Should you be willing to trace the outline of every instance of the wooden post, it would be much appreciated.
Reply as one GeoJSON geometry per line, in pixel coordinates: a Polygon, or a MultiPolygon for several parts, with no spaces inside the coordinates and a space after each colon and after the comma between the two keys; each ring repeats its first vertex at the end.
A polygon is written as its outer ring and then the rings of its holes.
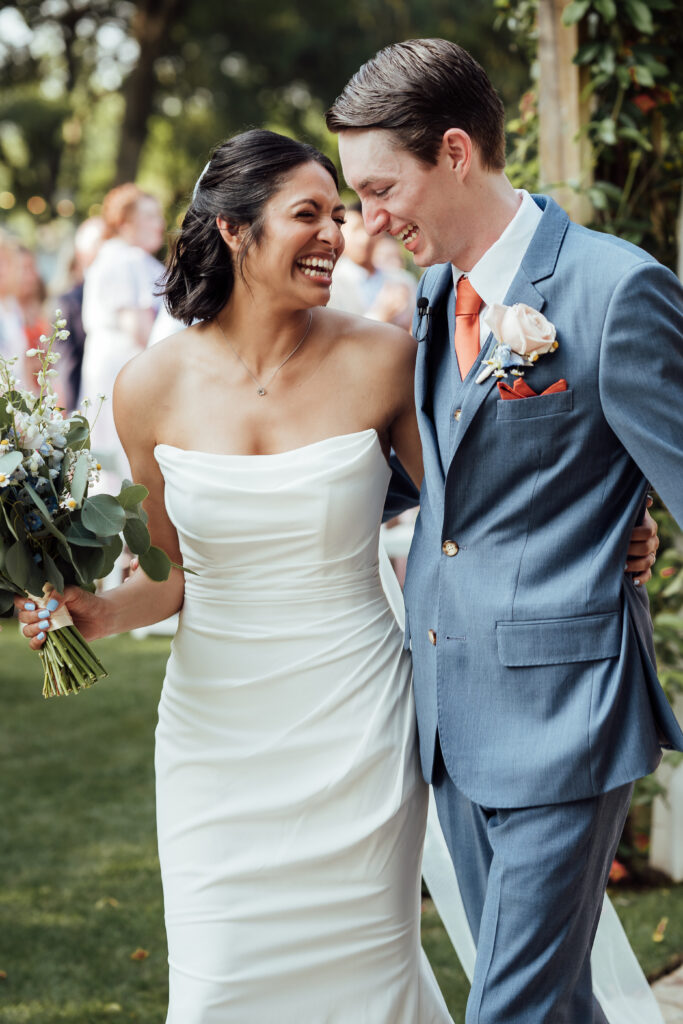
{"type": "Polygon", "coordinates": [[[539,70],[540,174],[542,190],[552,195],[576,222],[585,223],[591,219],[592,208],[588,198],[577,194],[570,186],[580,184],[584,187],[592,181],[591,148],[585,136],[578,133],[588,118],[588,106],[580,98],[583,76],[579,67],[571,62],[579,46],[577,26],[565,27],[562,23],[562,13],[569,0],[539,0],[538,15],[539,42],[538,47],[539,70]]]}

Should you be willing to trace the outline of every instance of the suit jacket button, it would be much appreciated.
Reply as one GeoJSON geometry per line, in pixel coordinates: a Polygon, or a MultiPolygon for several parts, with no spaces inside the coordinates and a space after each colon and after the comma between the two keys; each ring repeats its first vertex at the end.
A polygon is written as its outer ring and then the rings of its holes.
{"type": "Polygon", "coordinates": [[[453,416],[456,421],[460,421],[462,411],[460,407],[454,411],[453,416]]]}
{"type": "Polygon", "coordinates": [[[431,644],[435,646],[437,642],[437,633],[432,629],[428,629],[428,637],[431,644]]]}
{"type": "Polygon", "coordinates": [[[459,547],[457,543],[451,540],[445,540],[442,545],[442,550],[445,555],[449,557],[455,556],[459,552],[459,547]]]}

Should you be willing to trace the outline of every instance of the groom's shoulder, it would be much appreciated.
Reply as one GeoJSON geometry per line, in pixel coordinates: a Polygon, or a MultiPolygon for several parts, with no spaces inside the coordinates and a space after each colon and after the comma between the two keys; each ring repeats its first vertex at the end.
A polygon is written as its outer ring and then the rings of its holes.
{"type": "Polygon", "coordinates": [[[570,220],[566,238],[566,245],[585,259],[587,255],[604,260],[616,270],[623,272],[643,263],[652,264],[657,264],[657,260],[650,254],[638,246],[628,241],[610,233],[588,228],[570,220]]]}

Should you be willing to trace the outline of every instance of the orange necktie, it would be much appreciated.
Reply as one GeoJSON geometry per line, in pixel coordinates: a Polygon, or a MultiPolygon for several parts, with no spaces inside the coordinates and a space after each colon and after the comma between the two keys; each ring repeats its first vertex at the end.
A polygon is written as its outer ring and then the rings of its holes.
{"type": "Polygon", "coordinates": [[[483,301],[471,284],[468,278],[463,275],[459,280],[457,286],[455,314],[455,348],[461,379],[465,378],[477,358],[480,348],[479,312],[483,301]]]}

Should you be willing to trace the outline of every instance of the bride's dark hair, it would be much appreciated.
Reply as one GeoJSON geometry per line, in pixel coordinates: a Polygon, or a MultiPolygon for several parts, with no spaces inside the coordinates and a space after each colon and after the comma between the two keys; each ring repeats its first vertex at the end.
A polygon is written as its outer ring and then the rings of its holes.
{"type": "Polygon", "coordinates": [[[236,263],[240,273],[247,249],[263,235],[263,209],[292,170],[313,160],[327,170],[338,188],[338,176],[333,163],[312,146],[266,130],[250,130],[228,140],[217,147],[199,181],[177,237],[172,244],[161,293],[172,316],[188,325],[194,321],[211,319],[223,308],[234,287],[235,267],[231,253],[221,237],[216,221],[219,215],[232,224],[248,227],[236,263]]]}

